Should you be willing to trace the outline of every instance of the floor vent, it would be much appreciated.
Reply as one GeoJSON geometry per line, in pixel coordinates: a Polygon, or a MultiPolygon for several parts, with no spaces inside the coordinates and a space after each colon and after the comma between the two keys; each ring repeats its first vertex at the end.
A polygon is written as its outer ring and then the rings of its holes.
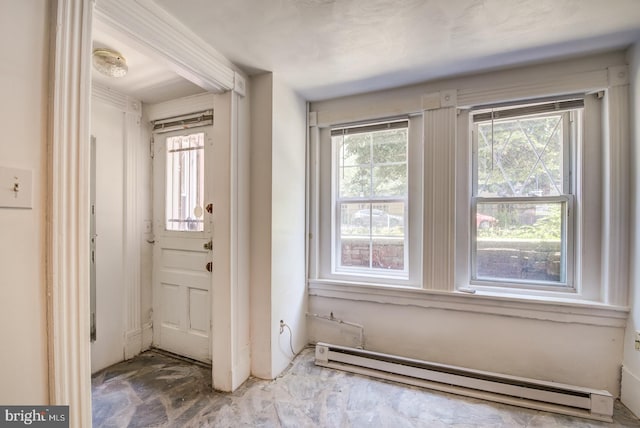
{"type": "Polygon", "coordinates": [[[523,407],[608,422],[612,421],[614,399],[610,393],[606,391],[505,375],[428,362],[352,348],[322,343],[316,343],[315,365],[327,367],[451,393],[523,407]]]}

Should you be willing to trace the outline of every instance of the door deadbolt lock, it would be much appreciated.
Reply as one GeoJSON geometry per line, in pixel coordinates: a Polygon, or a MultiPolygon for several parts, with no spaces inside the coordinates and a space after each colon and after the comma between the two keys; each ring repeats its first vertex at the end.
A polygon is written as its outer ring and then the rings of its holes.
{"type": "Polygon", "coordinates": [[[206,265],[206,269],[208,272],[212,272],[213,268],[213,264],[212,262],[208,262],[206,265]]]}
{"type": "Polygon", "coordinates": [[[204,244],[203,243],[203,247],[206,251],[207,250],[211,251],[213,247],[212,244],[212,240],[211,240],[204,244]]]}

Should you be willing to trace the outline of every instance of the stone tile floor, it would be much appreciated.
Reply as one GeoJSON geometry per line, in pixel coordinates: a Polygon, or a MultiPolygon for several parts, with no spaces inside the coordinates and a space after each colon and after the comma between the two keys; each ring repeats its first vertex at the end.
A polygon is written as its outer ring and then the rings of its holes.
{"type": "Polygon", "coordinates": [[[210,368],[155,351],[148,351],[131,360],[120,363],[96,373],[92,379],[94,427],[373,427],[430,427],[531,427],[640,427],[640,422],[620,403],[616,402],[613,424],[603,423],[499,404],[387,382],[315,366],[313,349],[305,349],[294,361],[286,372],[272,382],[251,378],[234,393],[219,393],[211,390],[210,368]]]}

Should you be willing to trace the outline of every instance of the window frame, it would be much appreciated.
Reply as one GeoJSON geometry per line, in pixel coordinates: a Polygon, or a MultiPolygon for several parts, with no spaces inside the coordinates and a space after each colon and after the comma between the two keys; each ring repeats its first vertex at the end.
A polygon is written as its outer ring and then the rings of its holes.
{"type": "MultiPolygon", "coordinates": [[[[577,246],[579,217],[577,213],[580,205],[578,191],[579,185],[578,180],[582,173],[578,160],[582,151],[584,128],[584,96],[571,96],[540,100],[527,100],[472,108],[468,116],[469,126],[469,139],[471,151],[469,159],[470,180],[469,219],[469,264],[468,283],[475,289],[493,292],[502,289],[506,292],[525,293],[559,294],[564,293],[575,294],[580,291],[576,283],[576,271],[579,264],[577,246]],[[542,117],[562,112],[566,113],[562,119],[563,123],[563,162],[562,191],[561,195],[538,196],[478,197],[478,136],[474,131],[474,116],[486,116],[495,109],[502,113],[501,118],[513,118],[542,117]],[[477,277],[477,254],[478,230],[476,221],[477,205],[483,203],[539,203],[564,203],[562,240],[561,244],[564,268],[564,281],[524,280],[509,278],[477,277]],[[547,107],[555,105],[555,109],[547,107]]],[[[476,122],[486,122],[485,118],[476,122]]]]}
{"type": "MultiPolygon", "coordinates": [[[[410,230],[409,217],[409,146],[410,124],[408,118],[401,119],[380,121],[366,125],[350,126],[336,126],[331,128],[332,161],[331,166],[332,194],[332,221],[331,225],[332,237],[331,271],[337,275],[350,275],[364,277],[406,280],[409,278],[410,262],[409,234],[410,230]],[[377,197],[371,194],[367,198],[347,197],[340,197],[340,182],[339,178],[340,172],[340,156],[339,143],[334,143],[334,136],[344,136],[388,130],[394,129],[407,129],[406,145],[407,149],[405,164],[407,168],[406,178],[407,182],[406,196],[402,197],[395,197],[391,196],[377,197]],[[404,204],[403,233],[403,270],[388,270],[371,267],[358,267],[342,266],[340,262],[342,254],[341,225],[341,205],[347,203],[357,203],[370,204],[370,219],[373,219],[374,204],[395,203],[400,203],[404,204]]],[[[370,264],[373,257],[372,231],[370,228],[370,251],[369,256],[370,264]]],[[[371,158],[371,178],[373,181],[373,158],[371,158]]],[[[370,223],[371,229],[374,224],[370,223]]]]}
{"type": "Polygon", "coordinates": [[[422,284],[423,198],[423,122],[421,113],[412,115],[382,117],[360,122],[329,124],[318,129],[317,138],[317,151],[315,157],[318,161],[318,174],[315,178],[317,188],[318,202],[317,233],[318,239],[316,263],[311,263],[316,279],[336,281],[343,283],[399,287],[422,288],[422,284]],[[370,272],[347,269],[335,270],[335,261],[339,255],[335,235],[340,232],[336,227],[337,212],[339,208],[336,204],[335,191],[336,187],[335,172],[336,155],[331,138],[331,129],[351,127],[388,122],[403,121],[408,121],[408,152],[407,159],[408,181],[407,209],[405,227],[405,256],[407,271],[405,276],[389,274],[385,275],[370,272]]]}
{"type": "MultiPolygon", "coordinates": [[[[382,294],[398,304],[422,298],[430,305],[440,301],[441,296],[493,313],[507,302],[514,302],[514,307],[543,308],[545,314],[564,304],[593,308],[623,306],[627,303],[628,261],[628,199],[624,196],[630,172],[626,162],[630,148],[628,137],[628,65],[602,57],[601,63],[566,61],[542,66],[534,71],[530,67],[481,74],[467,78],[456,78],[410,87],[313,102],[309,107],[309,156],[308,161],[309,193],[308,280],[310,296],[379,301],[382,294]],[[470,284],[471,267],[470,254],[471,153],[469,115],[473,108],[522,104],[538,100],[557,100],[577,96],[584,98],[583,122],[581,126],[581,145],[575,155],[575,175],[574,288],[570,290],[542,290],[470,284]],[[392,281],[385,287],[361,278],[333,277],[326,262],[330,249],[330,204],[329,175],[324,170],[332,155],[323,153],[322,145],[328,141],[328,128],[337,124],[363,122],[401,114],[421,118],[422,163],[422,197],[424,208],[420,215],[425,220],[421,230],[422,276],[409,288],[392,281]],[[436,182],[447,183],[446,192],[439,190],[436,182]]],[[[512,310],[498,311],[510,316],[512,310]]]]}

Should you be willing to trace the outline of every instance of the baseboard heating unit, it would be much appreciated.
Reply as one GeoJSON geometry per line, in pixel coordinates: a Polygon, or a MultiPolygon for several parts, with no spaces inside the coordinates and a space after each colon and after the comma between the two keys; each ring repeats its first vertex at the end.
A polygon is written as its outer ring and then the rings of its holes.
{"type": "Polygon", "coordinates": [[[315,356],[316,365],[431,389],[523,407],[608,422],[612,422],[614,397],[608,392],[575,386],[518,377],[417,360],[353,348],[317,342],[315,356]]]}

